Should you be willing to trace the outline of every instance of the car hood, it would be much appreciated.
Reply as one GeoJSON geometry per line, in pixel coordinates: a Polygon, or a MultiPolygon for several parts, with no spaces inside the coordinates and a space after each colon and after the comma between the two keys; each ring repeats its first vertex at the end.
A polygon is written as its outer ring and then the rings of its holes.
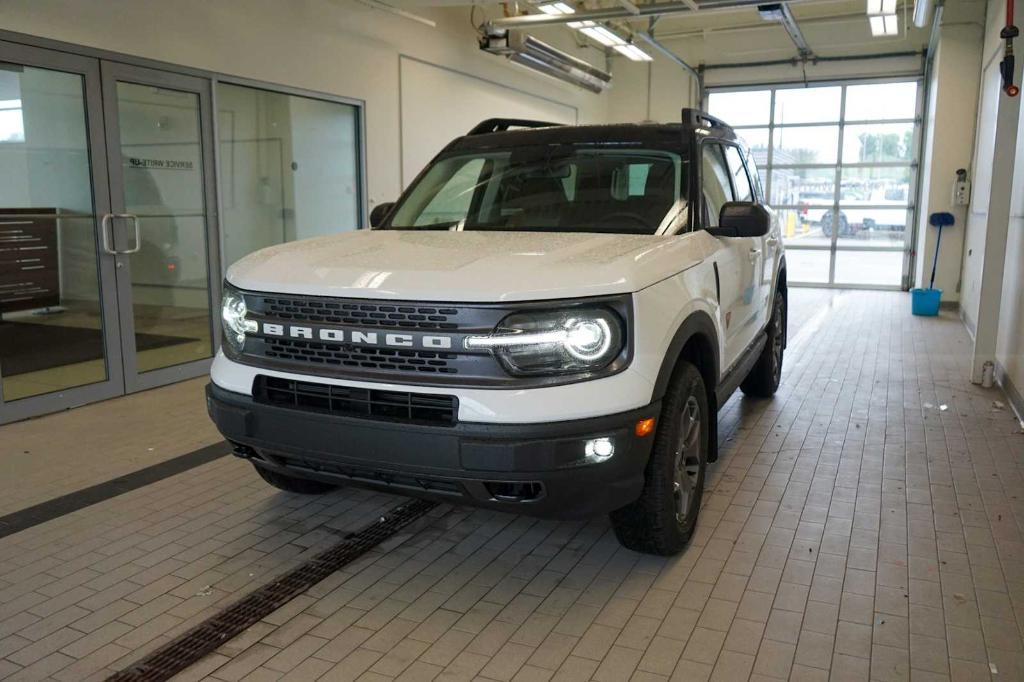
{"type": "Polygon", "coordinates": [[[697,235],[663,236],[604,234],[519,232],[383,231],[363,230],[272,246],[245,257],[230,267],[226,276],[231,284],[244,290],[337,297],[459,302],[493,302],[581,297],[634,292],[697,264],[704,256],[704,243],[697,235]]]}

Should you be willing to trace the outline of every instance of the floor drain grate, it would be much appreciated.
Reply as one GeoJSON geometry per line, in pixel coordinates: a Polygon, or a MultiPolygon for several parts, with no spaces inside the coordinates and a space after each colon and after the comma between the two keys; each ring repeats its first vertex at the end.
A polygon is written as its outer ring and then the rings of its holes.
{"type": "Polygon", "coordinates": [[[416,500],[392,509],[378,521],[255,591],[151,653],[128,668],[109,677],[108,682],[148,681],[167,680],[199,660],[311,587],[362,555],[432,509],[437,503],[421,500],[416,500]]]}

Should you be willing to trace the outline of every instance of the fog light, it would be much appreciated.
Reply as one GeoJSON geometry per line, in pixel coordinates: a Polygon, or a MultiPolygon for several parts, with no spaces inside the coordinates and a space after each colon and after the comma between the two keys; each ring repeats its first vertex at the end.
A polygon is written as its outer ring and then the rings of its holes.
{"type": "Polygon", "coordinates": [[[614,455],[615,449],[613,442],[609,437],[588,440],[585,444],[585,457],[587,461],[593,463],[606,461],[614,455]]]}

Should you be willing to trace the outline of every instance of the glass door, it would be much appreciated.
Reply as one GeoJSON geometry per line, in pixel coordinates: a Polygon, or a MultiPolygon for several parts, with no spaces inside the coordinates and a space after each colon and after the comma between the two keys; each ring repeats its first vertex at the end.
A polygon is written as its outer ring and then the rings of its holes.
{"type": "Polygon", "coordinates": [[[119,395],[124,389],[118,322],[114,262],[102,255],[101,217],[110,211],[101,111],[99,62],[94,59],[0,41],[0,293],[0,424],[119,395]]]}
{"type": "Polygon", "coordinates": [[[109,166],[111,214],[102,224],[104,250],[115,263],[125,375],[125,390],[131,392],[205,373],[213,354],[217,332],[214,300],[219,300],[220,282],[209,273],[218,271],[217,239],[211,239],[216,219],[212,161],[212,123],[209,80],[103,61],[102,68],[105,123],[109,166]]]}

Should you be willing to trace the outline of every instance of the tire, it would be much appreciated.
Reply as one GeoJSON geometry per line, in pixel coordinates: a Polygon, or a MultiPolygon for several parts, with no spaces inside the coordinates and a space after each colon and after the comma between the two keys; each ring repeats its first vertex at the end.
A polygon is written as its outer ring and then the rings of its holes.
{"type": "MultiPolygon", "coordinates": [[[[833,231],[833,215],[832,211],[828,211],[822,217],[820,223],[823,236],[831,238],[833,231]]],[[[851,236],[852,232],[847,216],[840,212],[839,219],[839,236],[843,237],[847,236],[851,236]]]]}
{"type": "Polygon", "coordinates": [[[754,366],[740,386],[744,394],[752,397],[769,398],[775,394],[780,383],[784,354],[786,319],[786,299],[780,289],[775,295],[771,318],[767,326],[767,338],[764,348],[754,366]]]}
{"type": "Polygon", "coordinates": [[[692,537],[699,512],[706,473],[710,429],[715,422],[710,414],[704,381],[696,367],[685,361],[680,361],[665,397],[651,454],[646,467],[644,488],[637,500],[610,514],[611,524],[620,543],[630,549],[644,553],[669,556],[680,552],[692,537]]]}
{"type": "Polygon", "coordinates": [[[330,492],[340,487],[319,481],[290,476],[253,465],[261,478],[271,485],[283,491],[300,494],[317,495],[330,492]]]}

